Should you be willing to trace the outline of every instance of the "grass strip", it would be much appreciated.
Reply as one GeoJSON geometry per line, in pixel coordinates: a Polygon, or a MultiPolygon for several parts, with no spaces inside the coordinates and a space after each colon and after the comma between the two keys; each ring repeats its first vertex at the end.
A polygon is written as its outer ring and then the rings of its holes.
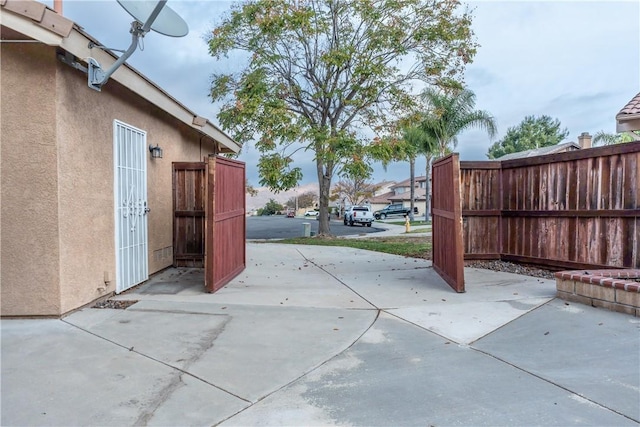
{"type": "Polygon", "coordinates": [[[296,244],[307,245],[332,246],[348,247],[398,255],[415,258],[431,259],[431,239],[392,237],[346,239],[344,238],[330,238],[316,236],[318,237],[301,237],[272,241],[270,243],[296,244]]]}

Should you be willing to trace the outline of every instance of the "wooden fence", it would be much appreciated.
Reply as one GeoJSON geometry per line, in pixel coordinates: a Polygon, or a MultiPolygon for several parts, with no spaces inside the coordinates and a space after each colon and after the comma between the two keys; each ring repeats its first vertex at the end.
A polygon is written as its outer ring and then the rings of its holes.
{"type": "Polygon", "coordinates": [[[626,268],[640,268],[640,142],[623,144],[551,155],[503,161],[473,162],[460,162],[460,179],[465,259],[499,259],[572,269],[613,267],[626,268]]]}

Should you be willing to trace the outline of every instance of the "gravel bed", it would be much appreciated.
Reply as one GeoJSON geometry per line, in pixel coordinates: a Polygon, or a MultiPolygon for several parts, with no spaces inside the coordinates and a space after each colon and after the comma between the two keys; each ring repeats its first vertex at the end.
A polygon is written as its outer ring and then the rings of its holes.
{"type": "Polygon", "coordinates": [[[543,269],[536,267],[497,260],[475,260],[471,261],[465,261],[465,266],[469,267],[485,269],[496,271],[512,273],[526,275],[541,278],[555,280],[554,271],[543,269]]]}
{"type": "Polygon", "coordinates": [[[103,309],[125,309],[134,304],[138,302],[137,300],[103,300],[105,301],[100,301],[93,305],[92,308],[103,309]]]}

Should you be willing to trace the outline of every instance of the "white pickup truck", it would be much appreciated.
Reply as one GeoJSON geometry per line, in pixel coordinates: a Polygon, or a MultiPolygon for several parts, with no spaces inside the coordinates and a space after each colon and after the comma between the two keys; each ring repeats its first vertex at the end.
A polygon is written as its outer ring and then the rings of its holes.
{"type": "Polygon", "coordinates": [[[365,226],[371,227],[374,220],[373,214],[371,210],[368,206],[352,206],[347,210],[345,212],[343,221],[345,225],[349,224],[351,227],[355,224],[362,224],[360,225],[365,226]]]}

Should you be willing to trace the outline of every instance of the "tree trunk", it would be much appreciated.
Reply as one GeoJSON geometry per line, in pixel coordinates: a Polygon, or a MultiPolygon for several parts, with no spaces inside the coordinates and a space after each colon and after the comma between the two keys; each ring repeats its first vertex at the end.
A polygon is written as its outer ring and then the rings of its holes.
{"type": "Polygon", "coordinates": [[[415,189],[415,158],[413,157],[409,159],[410,167],[410,210],[409,217],[410,221],[414,221],[414,211],[415,189]]]}
{"type": "Polygon", "coordinates": [[[425,221],[429,221],[431,216],[431,173],[432,155],[426,155],[426,171],[425,176],[426,180],[425,185],[425,195],[426,199],[425,206],[425,221]]]}
{"type": "Polygon", "coordinates": [[[328,206],[330,197],[331,177],[332,171],[325,171],[324,165],[322,164],[320,159],[316,159],[319,188],[319,214],[318,221],[319,219],[318,235],[323,236],[331,235],[330,227],[328,206]]]}

